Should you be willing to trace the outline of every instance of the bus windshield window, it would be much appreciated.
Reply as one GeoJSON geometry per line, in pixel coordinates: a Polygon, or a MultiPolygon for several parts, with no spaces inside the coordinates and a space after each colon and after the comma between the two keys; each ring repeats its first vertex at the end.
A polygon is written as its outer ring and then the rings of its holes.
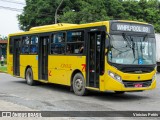
{"type": "Polygon", "coordinates": [[[143,65],[147,65],[156,64],[155,46],[155,38],[151,38],[151,37],[145,35],[143,36],[139,36],[127,35],[124,34],[120,35],[111,35],[111,47],[109,52],[108,53],[108,60],[113,63],[122,64],[132,64],[143,65]]]}

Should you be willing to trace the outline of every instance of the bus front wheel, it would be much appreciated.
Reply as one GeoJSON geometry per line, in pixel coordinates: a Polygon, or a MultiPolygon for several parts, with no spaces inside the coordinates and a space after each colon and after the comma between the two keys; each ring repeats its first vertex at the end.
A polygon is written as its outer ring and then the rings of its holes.
{"type": "Polygon", "coordinates": [[[160,72],[160,66],[157,66],[157,71],[160,72]]]}
{"type": "Polygon", "coordinates": [[[26,77],[25,75],[27,84],[32,86],[35,85],[35,81],[33,79],[33,73],[31,68],[28,68],[26,72],[26,77]]]}
{"type": "Polygon", "coordinates": [[[73,90],[76,95],[81,96],[86,95],[87,92],[85,87],[86,87],[84,78],[82,74],[80,73],[76,73],[73,78],[73,84],[72,82],[73,86],[73,90]]]}

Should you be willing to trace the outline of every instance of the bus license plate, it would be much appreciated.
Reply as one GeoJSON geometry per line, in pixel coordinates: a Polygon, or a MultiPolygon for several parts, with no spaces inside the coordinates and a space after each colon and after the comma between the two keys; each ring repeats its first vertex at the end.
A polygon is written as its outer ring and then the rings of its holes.
{"type": "Polygon", "coordinates": [[[133,85],[137,88],[142,87],[144,86],[140,83],[133,85]]]}

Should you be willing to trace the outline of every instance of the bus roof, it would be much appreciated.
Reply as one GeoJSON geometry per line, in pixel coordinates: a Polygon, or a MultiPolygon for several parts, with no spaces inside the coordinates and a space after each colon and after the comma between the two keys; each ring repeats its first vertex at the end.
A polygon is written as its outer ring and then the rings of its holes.
{"type": "Polygon", "coordinates": [[[109,21],[105,21],[97,22],[82,24],[78,24],[62,23],[55,24],[40,26],[36,27],[32,27],[29,31],[21,32],[17,33],[9,34],[9,36],[15,36],[22,35],[27,34],[25,35],[29,34],[33,34],[47,32],[53,32],[58,30],[62,31],[60,30],[73,29],[84,28],[89,27],[100,26],[108,24],[109,26],[109,22],[129,22],[143,24],[149,24],[147,23],[135,21],[119,20],[111,20],[109,21]]]}
{"type": "Polygon", "coordinates": [[[15,36],[27,34],[34,34],[38,33],[51,32],[64,30],[73,29],[84,28],[88,27],[101,26],[107,24],[109,24],[109,21],[101,21],[103,22],[98,22],[83,24],[77,24],[61,23],[49,25],[47,25],[36,27],[31,28],[29,31],[21,32],[17,33],[9,34],[9,36],[15,36]]]}
{"type": "Polygon", "coordinates": [[[33,27],[29,30],[32,31],[40,30],[54,28],[58,28],[64,26],[62,27],[66,26],[64,27],[74,26],[78,24],[74,24],[64,23],[59,23],[57,24],[47,25],[35,27],[33,27]]]}

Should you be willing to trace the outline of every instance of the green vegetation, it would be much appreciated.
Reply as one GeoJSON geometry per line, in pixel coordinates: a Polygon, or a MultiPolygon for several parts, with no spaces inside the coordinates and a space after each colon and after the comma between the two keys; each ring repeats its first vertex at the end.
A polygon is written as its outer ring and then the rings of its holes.
{"type": "Polygon", "coordinates": [[[0,72],[7,72],[7,66],[6,65],[2,66],[0,64],[0,72]]]}
{"type": "Polygon", "coordinates": [[[0,61],[0,72],[7,72],[7,59],[5,57],[4,61],[4,65],[2,66],[0,61]]]}
{"type": "Polygon", "coordinates": [[[4,61],[4,65],[7,65],[7,59],[5,57],[4,61]]]}
{"type": "MultiPolygon", "coordinates": [[[[160,1],[158,0],[64,0],[64,1],[60,8],[58,12],[59,17],[58,18],[58,22],[73,23],[84,23],[100,21],[107,20],[119,19],[122,20],[136,20],[144,22],[147,22],[154,25],[156,32],[160,32],[160,1]]],[[[56,9],[59,4],[61,0],[26,0],[26,7],[24,7],[24,12],[20,15],[18,15],[18,19],[20,24],[20,28],[23,30],[28,30],[32,27],[37,26],[49,24],[53,24],[54,22],[54,16],[56,9]]]]}

